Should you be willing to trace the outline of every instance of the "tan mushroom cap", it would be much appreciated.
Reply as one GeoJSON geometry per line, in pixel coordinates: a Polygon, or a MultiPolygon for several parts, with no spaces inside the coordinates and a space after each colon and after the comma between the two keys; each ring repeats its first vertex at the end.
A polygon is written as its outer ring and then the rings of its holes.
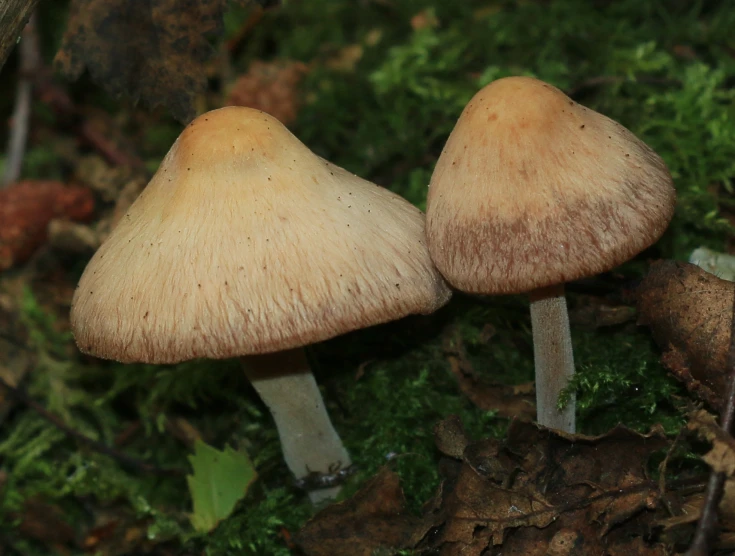
{"type": "Polygon", "coordinates": [[[200,116],[183,131],[151,181],[87,266],[74,296],[71,314],[72,328],[81,351],[122,362],[171,363],[200,357],[219,358],[278,351],[313,343],[356,329],[418,313],[431,313],[446,302],[451,294],[430,260],[424,237],[424,215],[404,199],[319,158],[270,115],[250,108],[226,107],[200,116]]]}
{"type": "Polygon", "coordinates": [[[670,174],[661,158],[620,124],[571,100],[561,90],[533,78],[511,77],[495,81],[478,92],[463,111],[439,159],[431,181],[427,203],[427,240],[434,263],[453,286],[468,292],[491,294],[520,293],[608,271],[654,243],[663,233],[674,213],[675,192],[670,174]]]}

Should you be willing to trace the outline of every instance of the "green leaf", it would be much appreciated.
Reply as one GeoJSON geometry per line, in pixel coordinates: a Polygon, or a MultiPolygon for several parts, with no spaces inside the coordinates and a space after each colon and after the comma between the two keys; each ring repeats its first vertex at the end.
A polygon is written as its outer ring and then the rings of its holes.
{"type": "Polygon", "coordinates": [[[194,470],[193,475],[186,476],[193,503],[194,512],[190,517],[193,527],[199,532],[208,532],[214,529],[221,520],[228,517],[239,500],[243,498],[257,474],[251,460],[244,451],[236,451],[227,446],[224,451],[220,451],[199,440],[195,444],[195,453],[188,458],[194,470]]]}

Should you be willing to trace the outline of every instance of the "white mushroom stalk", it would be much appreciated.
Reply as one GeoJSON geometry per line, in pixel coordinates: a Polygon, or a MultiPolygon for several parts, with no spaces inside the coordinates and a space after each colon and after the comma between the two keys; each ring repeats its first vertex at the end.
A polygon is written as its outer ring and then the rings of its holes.
{"type": "MultiPolygon", "coordinates": [[[[353,463],[330,419],[315,379],[302,347],[272,354],[250,356],[241,358],[243,370],[253,386],[270,411],[278,431],[285,461],[297,481],[307,479],[312,476],[333,476],[340,471],[348,470],[353,463]]],[[[339,486],[309,490],[309,497],[314,504],[333,498],[339,493],[339,486]]]]}
{"type": "Polygon", "coordinates": [[[555,286],[534,291],[529,294],[533,338],[536,386],[537,421],[545,426],[569,432],[576,432],[576,397],[573,393],[562,410],[558,410],[558,402],[561,394],[575,374],[574,359],[566,299],[563,286],[555,286]]]}

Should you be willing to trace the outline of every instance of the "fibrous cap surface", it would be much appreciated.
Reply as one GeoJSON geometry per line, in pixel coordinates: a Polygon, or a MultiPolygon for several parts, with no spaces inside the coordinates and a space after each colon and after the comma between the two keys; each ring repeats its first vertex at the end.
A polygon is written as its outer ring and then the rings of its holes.
{"type": "Polygon", "coordinates": [[[445,303],[451,294],[430,260],[424,238],[424,215],[402,198],[317,157],[273,117],[254,109],[230,107],[203,114],[186,128],[166,156],[152,180],[89,263],[74,295],[71,317],[73,331],[80,350],[97,356],[127,362],[171,363],[199,357],[220,358],[277,351],[309,344],[353,330],[416,313],[430,313],[445,303]]]}
{"type": "Polygon", "coordinates": [[[431,180],[427,204],[427,240],[434,263],[451,284],[464,291],[488,294],[519,293],[592,275],[611,269],[653,244],[663,233],[674,212],[675,192],[670,174],[660,156],[620,124],[571,100],[561,90],[533,78],[514,77],[497,80],[478,92],[463,111],[440,157],[431,180]]]}

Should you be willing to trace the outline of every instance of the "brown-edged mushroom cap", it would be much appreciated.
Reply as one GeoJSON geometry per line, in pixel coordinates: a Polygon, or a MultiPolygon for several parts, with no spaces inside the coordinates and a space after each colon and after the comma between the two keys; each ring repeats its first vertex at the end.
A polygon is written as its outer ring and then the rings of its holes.
{"type": "Polygon", "coordinates": [[[70,320],[81,351],[125,362],[171,363],[199,357],[220,358],[278,351],[313,343],[353,330],[417,313],[430,313],[448,301],[450,293],[430,260],[424,241],[424,215],[404,199],[323,160],[308,149],[277,120],[261,111],[240,107],[227,107],[204,114],[189,125],[172,147],[154,177],[87,266],[74,296],[70,320]]]}
{"type": "Polygon", "coordinates": [[[467,292],[491,294],[520,293],[608,271],[654,243],[663,233],[674,212],[675,194],[670,174],[660,157],[620,124],[571,100],[561,90],[533,78],[511,77],[495,81],[479,91],[464,110],[441,155],[432,178],[427,203],[427,237],[433,261],[451,284],[467,292]]]}

